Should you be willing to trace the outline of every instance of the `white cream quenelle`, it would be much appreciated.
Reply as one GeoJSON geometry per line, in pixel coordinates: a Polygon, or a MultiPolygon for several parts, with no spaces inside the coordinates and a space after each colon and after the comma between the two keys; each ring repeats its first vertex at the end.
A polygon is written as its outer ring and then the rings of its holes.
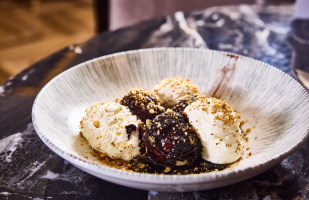
{"type": "Polygon", "coordinates": [[[219,99],[213,98],[202,98],[187,106],[184,111],[187,115],[190,124],[197,130],[198,136],[200,139],[203,147],[202,152],[202,158],[213,163],[220,164],[226,164],[234,162],[238,160],[242,156],[243,152],[244,141],[242,135],[241,136],[240,121],[241,117],[240,114],[233,110],[231,106],[224,101],[219,99]]]}
{"type": "Polygon", "coordinates": [[[117,103],[100,103],[93,106],[87,113],[85,117],[81,120],[80,125],[80,130],[82,134],[88,141],[91,147],[96,150],[102,153],[105,153],[111,158],[127,160],[127,161],[132,159],[139,154],[140,150],[139,143],[139,127],[144,124],[135,116],[131,114],[130,110],[124,106],[117,103]]]}
{"type": "Polygon", "coordinates": [[[198,89],[189,79],[185,79],[177,77],[178,78],[167,78],[162,80],[156,85],[153,88],[154,93],[158,96],[163,105],[167,107],[171,107],[175,105],[182,97],[196,93],[198,93],[198,89]]]}

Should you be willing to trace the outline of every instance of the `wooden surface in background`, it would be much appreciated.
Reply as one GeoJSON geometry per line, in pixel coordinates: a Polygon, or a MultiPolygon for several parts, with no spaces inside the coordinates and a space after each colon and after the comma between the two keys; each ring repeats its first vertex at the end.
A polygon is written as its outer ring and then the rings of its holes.
{"type": "Polygon", "coordinates": [[[0,0],[0,84],[4,83],[9,77],[18,73],[37,61],[68,45],[76,43],[80,43],[88,39],[95,34],[95,20],[92,0],[31,0],[0,0]]]}

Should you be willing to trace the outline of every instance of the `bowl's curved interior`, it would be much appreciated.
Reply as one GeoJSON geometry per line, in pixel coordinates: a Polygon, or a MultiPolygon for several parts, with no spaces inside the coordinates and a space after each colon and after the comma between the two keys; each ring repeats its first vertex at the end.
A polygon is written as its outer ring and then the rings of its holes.
{"type": "Polygon", "coordinates": [[[208,96],[215,96],[226,101],[242,115],[242,119],[247,121],[244,125],[253,129],[248,135],[249,140],[245,148],[247,149],[241,160],[230,169],[220,172],[190,176],[164,176],[165,181],[172,183],[190,182],[194,179],[201,181],[213,180],[217,177],[223,176],[227,177],[238,172],[245,172],[249,169],[261,168],[270,162],[278,162],[298,147],[307,135],[309,126],[308,120],[309,114],[309,101],[308,95],[305,91],[294,79],[273,67],[252,59],[222,52],[198,49],[174,48],[160,48],[134,51],[106,56],[83,63],[59,75],[44,87],[35,100],[33,111],[33,122],[38,134],[45,143],[54,151],[71,162],[89,169],[98,173],[121,177],[125,179],[132,179],[146,182],[150,180],[156,181],[158,175],[144,175],[137,173],[125,172],[95,164],[96,159],[89,154],[90,150],[86,142],[79,135],[79,122],[85,114],[86,109],[99,102],[113,102],[116,98],[120,98],[133,87],[150,90],[156,83],[165,78],[173,78],[177,77],[188,78],[196,84],[201,94],[208,96]],[[251,156],[247,155],[251,152],[251,156]]]}

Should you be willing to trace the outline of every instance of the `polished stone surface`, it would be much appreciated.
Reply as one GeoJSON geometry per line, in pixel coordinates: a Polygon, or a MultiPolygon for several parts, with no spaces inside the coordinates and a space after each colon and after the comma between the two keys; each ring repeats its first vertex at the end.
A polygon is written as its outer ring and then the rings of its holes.
{"type": "Polygon", "coordinates": [[[99,35],[82,44],[70,46],[37,63],[13,78],[0,87],[0,185],[0,199],[145,199],[295,199],[309,199],[309,142],[305,143],[300,149],[273,168],[257,176],[246,181],[222,188],[206,191],[179,193],[163,193],[143,191],[119,186],[99,179],[76,168],[51,151],[39,138],[35,132],[31,120],[31,110],[33,102],[40,89],[54,77],[65,70],[75,65],[93,58],[122,51],[144,48],[159,47],[185,47],[206,48],[231,52],[251,57],[270,64],[286,73],[290,73],[290,68],[303,69],[308,66],[307,48],[309,44],[308,20],[292,22],[293,7],[289,5],[264,7],[241,5],[240,6],[218,7],[186,14],[179,12],[165,18],[145,22],[130,27],[99,35]]]}

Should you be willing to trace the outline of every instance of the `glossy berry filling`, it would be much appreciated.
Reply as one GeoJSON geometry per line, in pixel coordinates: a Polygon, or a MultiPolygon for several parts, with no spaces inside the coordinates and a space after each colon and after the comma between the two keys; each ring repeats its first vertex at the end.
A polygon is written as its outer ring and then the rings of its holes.
{"type": "Polygon", "coordinates": [[[151,120],[147,120],[143,127],[141,128],[142,138],[145,145],[147,149],[146,158],[149,159],[149,162],[154,163],[158,165],[171,166],[180,166],[189,165],[193,164],[200,154],[202,149],[202,146],[200,140],[197,136],[197,134],[189,124],[187,118],[183,114],[175,112],[171,110],[167,110],[164,114],[158,115],[155,119],[151,120]]]}

